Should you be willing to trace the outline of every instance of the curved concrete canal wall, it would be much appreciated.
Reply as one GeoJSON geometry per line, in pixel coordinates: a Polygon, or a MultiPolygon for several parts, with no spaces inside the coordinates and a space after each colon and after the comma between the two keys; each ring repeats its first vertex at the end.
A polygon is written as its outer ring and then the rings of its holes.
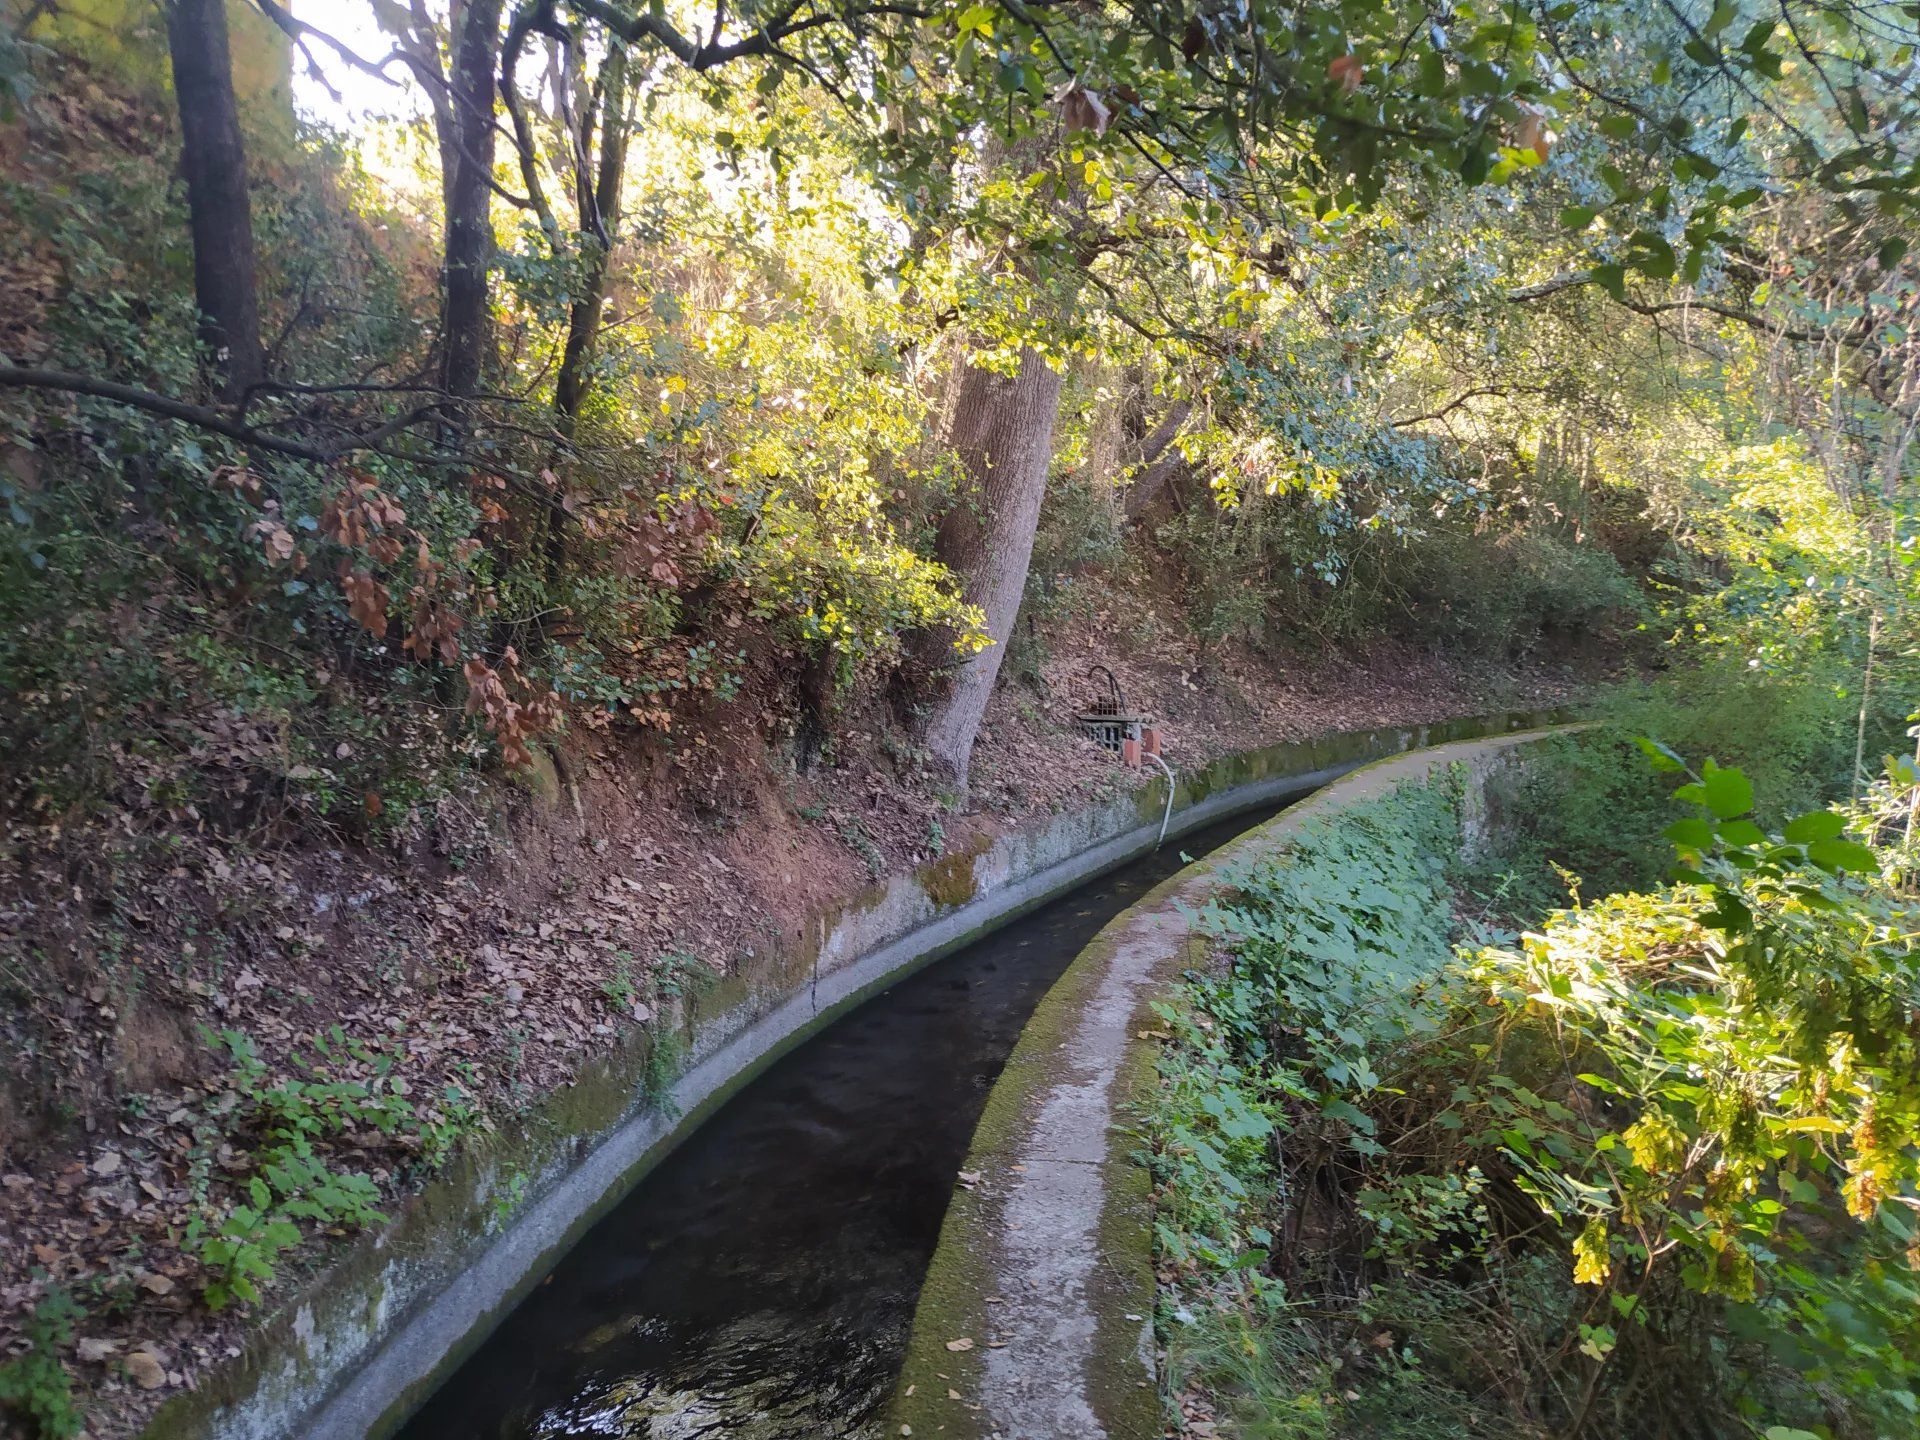
{"type": "Polygon", "coordinates": [[[1543,729],[1428,748],[1360,768],[1175,875],[1109,922],[1042,1000],[991,1093],[923,1288],[907,1357],[883,1433],[955,1440],[1151,1440],[1164,1434],[1154,1361],[1150,1180],[1126,1128],[1133,1098],[1152,1085],[1158,1046],[1148,1002],[1208,953],[1188,917],[1229,874],[1285,846],[1310,821],[1458,766],[1468,844],[1484,838],[1493,778],[1511,769],[1516,749],[1564,731],[1543,729]]]}
{"type": "MultiPolygon", "coordinates": [[[[214,1436],[221,1440],[364,1440],[389,1434],[543,1277],[562,1254],[703,1119],[780,1055],[879,989],[1096,875],[1154,848],[1167,791],[1156,785],[1020,829],[899,876],[817,919],[785,947],[761,954],[676,1016],[670,1036],[651,1035],[588,1066],[579,1078],[469,1148],[379,1230],[356,1237],[299,1292],[261,1320],[240,1358],[163,1408],[146,1433],[153,1440],[214,1436]],[[666,1057],[678,1055],[677,1078],[663,1084],[666,1057]]],[[[1167,838],[1334,778],[1373,760],[1440,741],[1518,731],[1553,718],[1542,712],[1518,712],[1421,726],[1380,728],[1246,751],[1179,778],[1167,838]]]]}

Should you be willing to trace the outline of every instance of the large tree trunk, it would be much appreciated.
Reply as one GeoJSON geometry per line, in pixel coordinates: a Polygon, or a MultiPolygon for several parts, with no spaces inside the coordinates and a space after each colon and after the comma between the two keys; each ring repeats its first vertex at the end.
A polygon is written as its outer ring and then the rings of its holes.
{"type": "Polygon", "coordinates": [[[182,165],[187,187],[201,340],[213,358],[217,386],[225,399],[236,400],[264,376],[265,359],[261,340],[246,158],[232,81],[225,0],[172,0],[167,13],[169,51],[182,129],[182,165]]]}
{"type": "Polygon", "coordinates": [[[485,353],[489,312],[489,275],[494,239],[491,221],[491,179],[495,150],[495,68],[499,49],[502,0],[460,0],[451,15],[452,66],[449,84],[451,95],[442,123],[451,133],[441,136],[446,230],[444,244],[442,334],[444,388],[457,397],[467,397],[478,391],[485,353]]]}
{"type": "Polygon", "coordinates": [[[1130,439],[1127,422],[1131,372],[1097,361],[1087,363],[1082,370],[1082,384],[1091,394],[1085,454],[1079,473],[1084,482],[1111,506],[1115,499],[1114,481],[1124,468],[1130,439]]]}
{"type": "MultiPolygon", "coordinates": [[[[924,739],[932,759],[963,796],[968,785],[971,752],[1018,617],[1052,455],[1053,436],[1062,397],[1063,376],[1027,347],[1012,378],[963,361],[947,418],[947,436],[967,479],[936,533],[935,555],[959,580],[964,600],[982,609],[989,643],[985,649],[956,661],[950,648],[938,657],[948,681],[933,701],[924,739]]],[[[991,135],[981,161],[984,171],[1029,172],[1055,137],[1035,133],[1008,147],[991,135]]],[[[1015,252],[1002,262],[1025,270],[1028,259],[1015,252]]]]}
{"type": "Polygon", "coordinates": [[[953,408],[950,439],[971,484],[940,523],[935,554],[962,582],[964,598],[983,610],[991,646],[953,665],[948,686],[936,702],[927,726],[926,744],[935,761],[964,793],[968,777],[971,751],[1018,615],[1051,457],[1063,378],[1033,350],[1026,350],[1012,379],[967,363],[953,408]]]}

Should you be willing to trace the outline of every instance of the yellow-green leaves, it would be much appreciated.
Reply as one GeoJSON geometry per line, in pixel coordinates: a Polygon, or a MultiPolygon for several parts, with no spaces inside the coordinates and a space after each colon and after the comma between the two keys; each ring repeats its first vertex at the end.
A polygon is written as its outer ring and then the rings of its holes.
{"type": "Polygon", "coordinates": [[[1587,1223],[1573,1243],[1574,1265],[1573,1277],[1576,1283],[1597,1285],[1605,1282],[1613,1272],[1608,1240],[1608,1228],[1603,1220],[1595,1218],[1587,1223]]]}

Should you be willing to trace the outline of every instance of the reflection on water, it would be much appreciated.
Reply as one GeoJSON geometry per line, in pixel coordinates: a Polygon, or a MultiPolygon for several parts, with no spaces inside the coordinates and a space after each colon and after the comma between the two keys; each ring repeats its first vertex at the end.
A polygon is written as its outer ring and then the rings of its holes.
{"type": "Polygon", "coordinates": [[[869,1436],[901,1363],[916,1301],[954,1183],[986,1096],[1033,1006],[1080,947],[1115,913],[1180,866],[1179,854],[1201,855],[1257,821],[1257,814],[1204,830],[1099,880],[891,988],[780,1061],[703,1125],[580,1243],[403,1430],[408,1440],[606,1436],[670,1440],[838,1440],[869,1436]]]}

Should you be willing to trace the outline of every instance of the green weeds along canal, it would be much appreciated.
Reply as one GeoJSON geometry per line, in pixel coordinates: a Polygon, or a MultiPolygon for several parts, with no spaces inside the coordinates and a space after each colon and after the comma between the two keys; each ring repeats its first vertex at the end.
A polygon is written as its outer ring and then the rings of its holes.
{"type": "MultiPolygon", "coordinates": [[[[1771,833],[1754,821],[1755,791],[1740,771],[1704,763],[1693,776],[1670,750],[1646,746],[1680,805],[1667,854],[1638,857],[1645,873],[1678,858],[1673,880],[1548,911],[1542,875],[1508,873],[1498,855],[1463,856],[1461,812],[1444,784],[1402,790],[1303,831],[1289,846],[1240,874],[1199,919],[1215,949],[1156,1010],[1168,1037],[1146,1131],[1156,1188],[1163,1377],[1174,1425],[1213,1434],[1329,1440],[1507,1437],[1846,1440],[1915,1435],[1920,1363],[1920,1228],[1913,1223],[1920,1088],[1910,863],[1901,859],[1906,782],[1880,784],[1857,805],[1795,816],[1771,833]]],[[[1553,855],[1562,810],[1531,805],[1563,778],[1545,766],[1541,784],[1508,797],[1510,815],[1531,835],[1514,855],[1553,855]]]]}

